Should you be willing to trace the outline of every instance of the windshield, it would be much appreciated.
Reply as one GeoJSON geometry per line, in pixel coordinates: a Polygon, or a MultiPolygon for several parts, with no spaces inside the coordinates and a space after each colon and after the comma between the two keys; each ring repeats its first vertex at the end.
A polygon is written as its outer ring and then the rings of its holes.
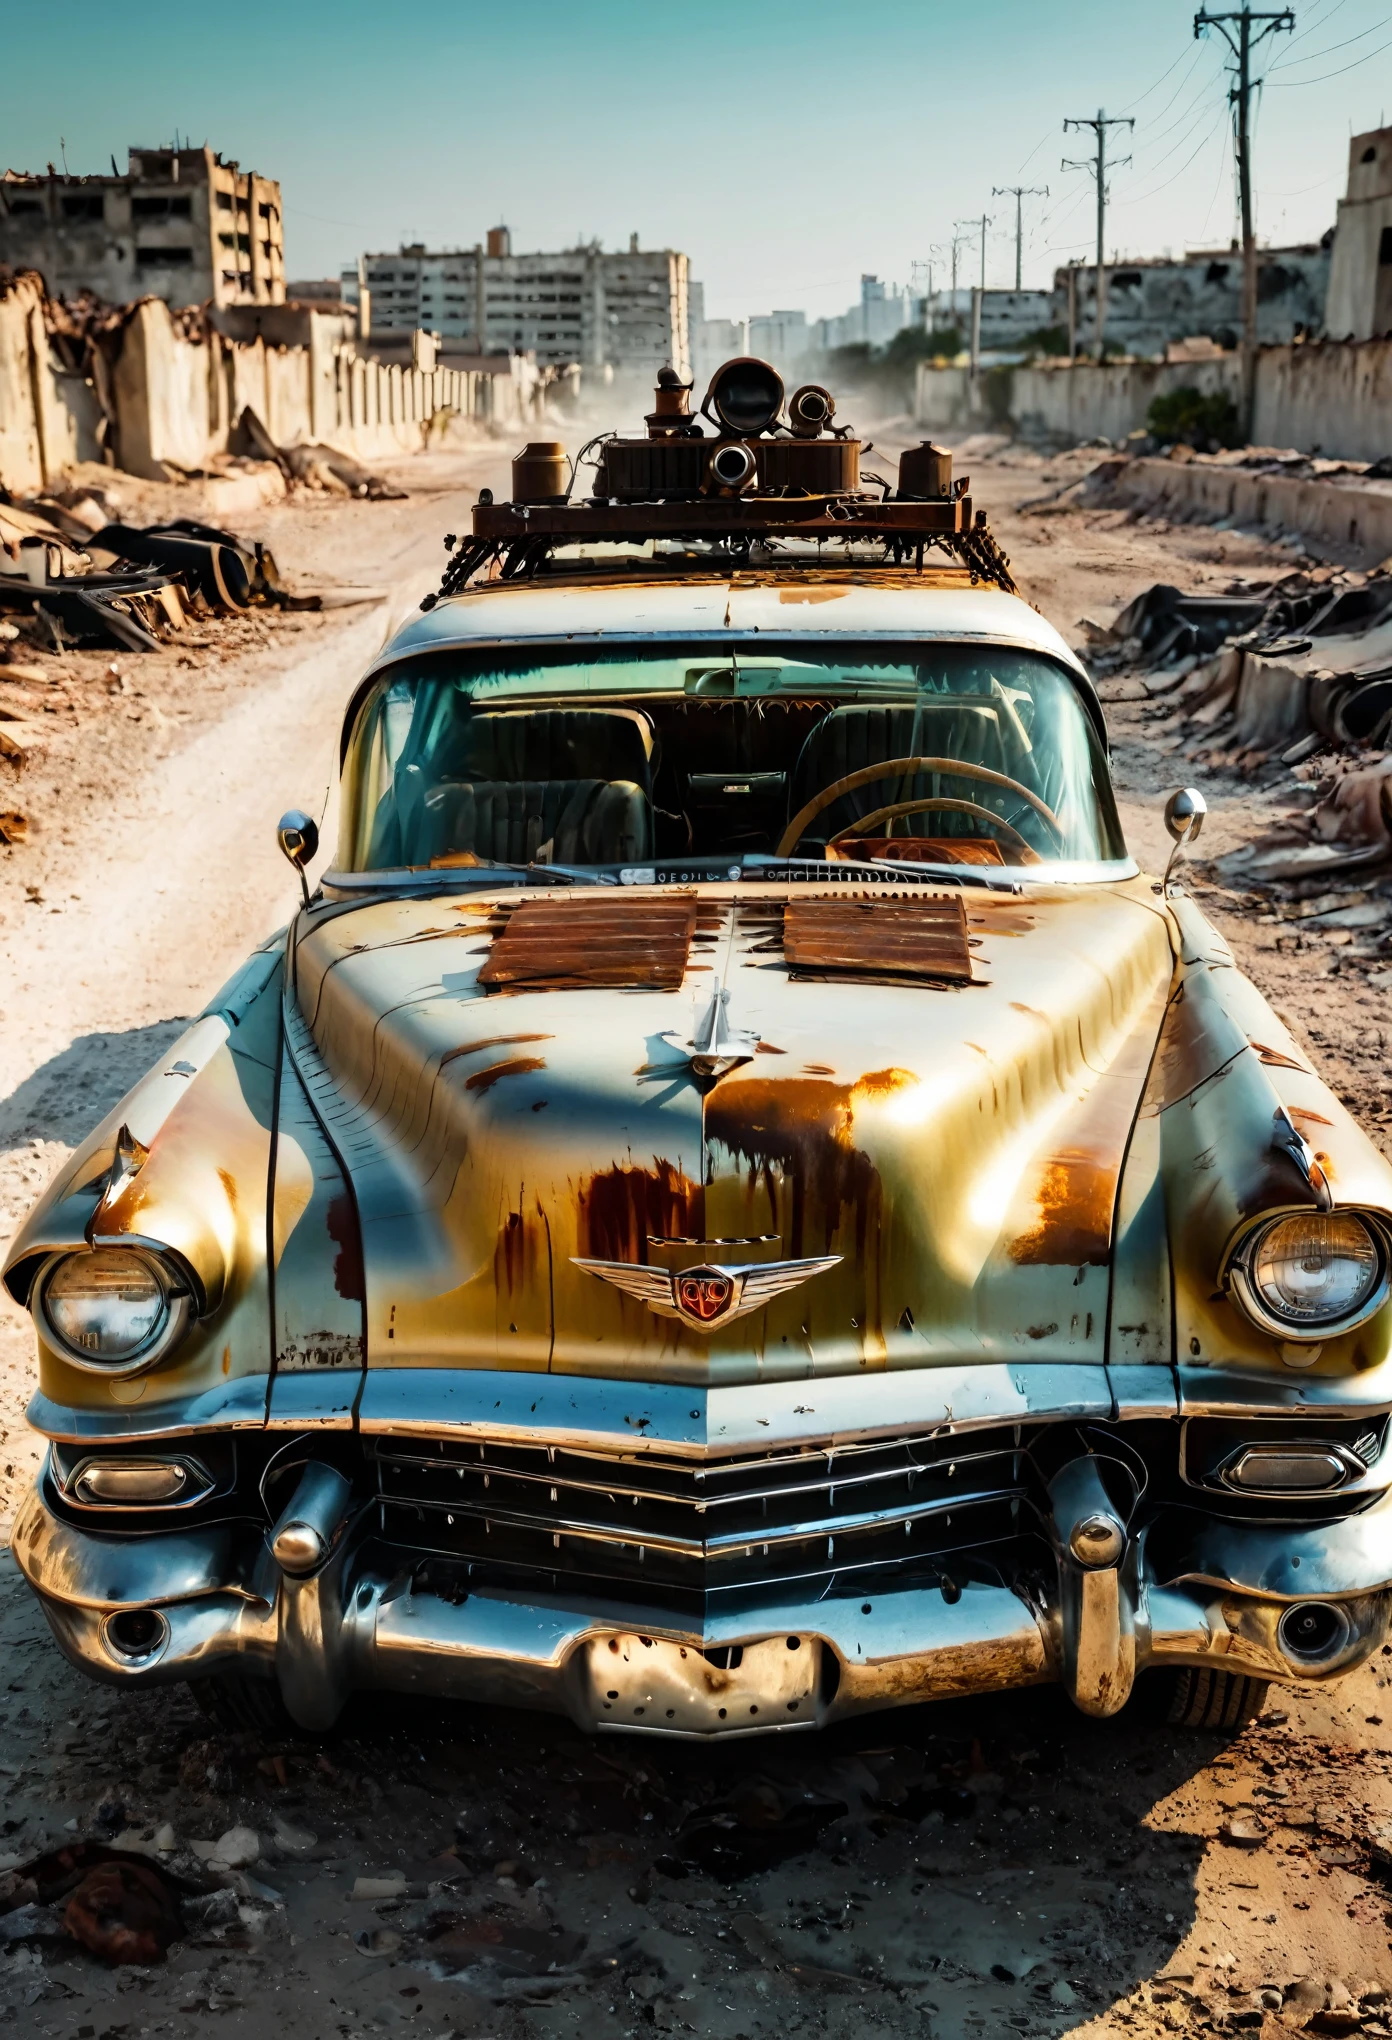
{"type": "Polygon", "coordinates": [[[383,676],[357,715],[344,767],[340,868],[348,871],[528,863],[625,867],[674,860],[765,855],[1015,866],[1108,861],[1126,856],[1100,739],[1069,674],[1039,654],[976,643],[852,644],[748,640],[690,645],[532,646],[432,654],[383,676]]]}

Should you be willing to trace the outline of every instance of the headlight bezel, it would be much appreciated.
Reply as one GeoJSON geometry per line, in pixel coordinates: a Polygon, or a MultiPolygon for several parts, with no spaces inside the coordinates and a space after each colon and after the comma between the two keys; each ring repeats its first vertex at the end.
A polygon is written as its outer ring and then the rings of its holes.
{"type": "Polygon", "coordinates": [[[84,1248],[68,1248],[49,1255],[41,1265],[32,1290],[30,1308],[43,1338],[65,1363],[87,1374],[110,1380],[130,1379],[156,1367],[184,1336],[195,1310],[191,1283],[169,1255],[151,1243],[135,1238],[120,1238],[84,1248]],[[137,1347],[121,1358],[103,1358],[74,1345],[56,1326],[47,1303],[49,1285],[60,1268],[77,1259],[115,1252],[131,1255],[147,1268],[161,1291],[162,1307],[156,1324],[137,1347]]]}
{"type": "Polygon", "coordinates": [[[1386,1219],[1360,1208],[1337,1207],[1326,1214],[1299,1206],[1265,1213],[1245,1231],[1228,1255],[1223,1277],[1225,1290],[1251,1323],[1279,1341],[1317,1345],[1360,1328],[1385,1305],[1392,1290],[1392,1244],[1386,1219]],[[1377,1259],[1377,1275],[1368,1293],[1354,1309],[1326,1319],[1285,1317],[1273,1308],[1259,1289],[1252,1272],[1263,1243],[1275,1227],[1293,1220],[1312,1222],[1325,1218],[1354,1219],[1366,1231],[1377,1259]]]}

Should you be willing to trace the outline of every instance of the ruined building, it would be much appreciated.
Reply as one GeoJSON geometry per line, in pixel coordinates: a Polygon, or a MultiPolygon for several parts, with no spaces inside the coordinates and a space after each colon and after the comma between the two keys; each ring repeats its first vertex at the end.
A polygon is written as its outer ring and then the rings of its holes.
{"type": "Polygon", "coordinates": [[[640,250],[636,234],[626,252],[606,252],[592,244],[557,253],[513,254],[507,227],[490,229],[485,246],[439,253],[414,243],[393,254],[368,254],[343,278],[344,298],[358,302],[366,293],[366,322],[373,332],[420,328],[448,339],[466,340],[478,355],[532,351],[541,366],[569,364],[650,376],[669,361],[683,373],[689,372],[688,257],[672,250],[640,250]]]}
{"type": "Polygon", "coordinates": [[[1369,339],[1392,334],[1392,127],[1353,137],[1350,144],[1347,196],[1339,204],[1329,285],[1326,330],[1331,338],[1369,339]]]}
{"type": "MultiPolygon", "coordinates": [[[[1106,274],[1106,339],[1110,349],[1135,356],[1163,355],[1169,343],[1203,335],[1226,349],[1238,346],[1242,327],[1243,264],[1241,250],[1231,249],[1189,251],[1180,259],[1159,258],[1109,265],[1106,274]]],[[[1318,243],[1282,248],[1261,248],[1258,257],[1258,341],[1278,345],[1323,331],[1330,270],[1331,231],[1318,243]]],[[[1057,326],[1067,327],[1070,275],[1075,295],[1078,346],[1087,352],[1093,345],[1096,314],[1096,270],[1094,264],[1056,270],[1053,293],[1057,326]]]]}
{"type": "Polygon", "coordinates": [[[43,176],[7,171],[0,175],[0,263],[41,273],[50,296],[70,298],[85,290],[117,305],[156,295],[173,306],[281,303],[286,298],[280,186],[205,148],[130,149],[127,172],[98,176],[68,176],[49,168],[43,176]]]}

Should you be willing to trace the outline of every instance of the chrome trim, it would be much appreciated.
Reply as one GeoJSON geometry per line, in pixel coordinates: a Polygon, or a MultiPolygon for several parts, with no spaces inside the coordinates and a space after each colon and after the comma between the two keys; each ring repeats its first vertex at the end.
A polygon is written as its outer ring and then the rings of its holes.
{"type": "Polygon", "coordinates": [[[840,1375],[722,1388],[484,1370],[369,1367],[359,1403],[358,1426],[364,1435],[434,1436],[563,1445],[634,1455],[656,1450],[699,1458],[753,1451],[761,1455],[783,1446],[866,1442],[941,1428],[944,1435],[1047,1418],[1109,1420],[1114,1406],[1105,1368],[1099,1365],[993,1364],[887,1370],[873,1375],[840,1375]]]}
{"type": "Polygon", "coordinates": [[[1350,1449],[1340,1442],[1330,1443],[1300,1438],[1285,1444],[1276,1439],[1264,1439],[1236,1448],[1218,1470],[1217,1481],[1236,1493],[1270,1498],[1299,1499],[1347,1491],[1352,1483],[1368,1472],[1367,1465],[1350,1449]],[[1242,1469],[1250,1459],[1281,1457],[1295,1461],[1308,1461],[1312,1467],[1321,1463],[1335,1476],[1321,1484],[1291,1485],[1267,1485],[1241,1478],[1242,1469]]]}
{"type": "Polygon", "coordinates": [[[339,1470],[312,1459],[305,1465],[293,1496],[273,1529],[269,1540],[271,1552],[283,1572],[298,1578],[315,1573],[333,1552],[345,1527],[351,1498],[351,1483],[339,1470]]]}
{"type": "MultiPolygon", "coordinates": [[[[830,1488],[855,1490],[902,1478],[906,1471],[941,1474],[948,1461],[916,1460],[866,1468],[857,1466],[855,1455],[879,1453],[886,1440],[844,1442],[828,1453],[825,1448],[792,1449],[774,1463],[782,1470],[796,1463],[822,1470],[816,1478],[702,1493],[633,1484],[614,1476],[614,1469],[632,1461],[632,1454],[617,1460],[612,1452],[569,1451],[568,1457],[591,1462],[596,1478],[587,1481],[568,1470],[563,1474],[481,1457],[455,1462],[430,1453],[378,1452],[378,1466],[438,1469],[455,1465],[473,1475],[494,1476],[520,1486],[629,1500],[637,1504],[657,1502],[688,1508],[694,1517],[703,1518],[725,1508],[800,1495],[820,1497],[830,1488]]],[[[708,1470],[726,1477],[767,1473],[771,1464],[767,1452],[747,1458],[720,1460],[708,1470]]],[[[1000,1457],[1007,1448],[992,1444],[977,1452],[969,1447],[952,1455],[951,1463],[959,1467],[1000,1457]]],[[[500,1518],[500,1510],[477,1503],[455,1501],[436,1505],[500,1518]]],[[[931,1441],[919,1434],[889,1441],[908,1450],[931,1441]]],[[[419,1498],[382,1487],[384,1500],[419,1503],[419,1498]]],[[[1018,1486],[1005,1490],[984,1490],[965,1499],[980,1500],[999,1493],[1018,1493],[1018,1486]]],[[[516,1508],[508,1513],[515,1523],[535,1520],[516,1508]]],[[[477,1445],[480,1452],[502,1440],[492,1436],[477,1445]]],[[[705,1468],[694,1471],[695,1481],[704,1480],[705,1468]]],[[[876,1520],[878,1512],[868,1511],[863,1520],[876,1520]]],[[[949,1509],[961,1498],[943,1500],[949,1509]]],[[[545,1519],[548,1526],[556,1519],[548,1512],[545,1519]]]]}
{"type": "Polygon", "coordinates": [[[265,1429],[269,1377],[262,1374],[240,1377],[199,1393],[131,1406],[106,1408],[72,1407],[54,1401],[40,1389],[32,1396],[25,1413],[29,1427],[57,1442],[80,1445],[119,1441],[151,1442],[194,1435],[213,1429],[265,1429]]]}
{"type": "MultiPolygon", "coordinates": [[[[760,1552],[766,1555],[816,1539],[850,1535],[861,1529],[914,1523],[994,1500],[1010,1500],[1019,1494],[1018,1486],[966,1491],[933,1503],[823,1517],[789,1526],[776,1526],[765,1531],[716,1534],[697,1540],[649,1530],[625,1530],[558,1514],[542,1517],[476,1503],[450,1504],[454,1515],[478,1517],[502,1528],[542,1529],[560,1536],[623,1549],[638,1545],[653,1552],[679,1556],[715,1558],[760,1552]]],[[[413,1503],[410,1498],[389,1495],[384,1499],[406,1506],[429,1506],[413,1503]]],[[[641,1499],[649,1503],[667,1498],[647,1493],[641,1499]]],[[[742,1503],[759,1499],[758,1495],[740,1495],[742,1503]]]]}
{"type": "Polygon", "coordinates": [[[66,1525],[48,1508],[37,1489],[32,1489],[20,1507],[11,1536],[14,1557],[29,1583],[47,1599],[102,1610],[186,1601],[217,1591],[261,1599],[252,1582],[261,1546],[260,1534],[245,1523],[185,1526],[137,1536],[115,1537],[92,1528],[66,1525]]]}
{"type": "Polygon", "coordinates": [[[309,1373],[275,1371],[268,1384],[265,1420],[268,1429],[352,1431],[354,1412],[364,1377],[361,1365],[350,1368],[324,1369],[309,1373]]]}
{"type": "Polygon", "coordinates": [[[159,1324],[133,1353],[118,1361],[102,1361],[71,1345],[54,1326],[46,1305],[47,1286],[57,1268],[84,1250],[65,1249],[46,1257],[30,1290],[29,1307],[41,1335],[66,1364],[88,1374],[111,1380],[134,1378],[157,1366],[185,1336],[191,1320],[194,1304],[185,1281],[170,1267],[168,1255],[155,1243],[132,1235],[95,1239],[86,1251],[95,1254],[114,1249],[130,1253],[149,1268],[163,1294],[164,1312],[159,1324]]]}
{"type": "Polygon", "coordinates": [[[1272,1417],[1288,1412],[1355,1416],[1392,1410],[1392,1360],[1391,1356],[1360,1373],[1292,1376],[1286,1372],[1255,1373],[1220,1365],[1199,1366],[1183,1361],[1176,1368],[1181,1416],[1233,1416],[1272,1417]]]}
{"type": "MultiPolygon", "coordinates": [[[[565,1714],[587,1730],[616,1724],[588,1700],[583,1649],[593,1640],[643,1634],[701,1651],[795,1636],[819,1647],[829,1674],[818,1686],[817,1720],[822,1724],[869,1709],[1064,1680],[1070,1653],[1086,1674],[1096,1639],[1110,1629],[1126,1666],[1205,1664],[1304,1683],[1327,1681],[1367,1658],[1387,1634],[1392,1592],[1348,1578],[1336,1594],[1317,1584],[1311,1564],[1297,1594],[1265,1593],[1192,1579],[1160,1583],[1145,1562],[1145,1538],[1132,1544],[1127,1569],[1075,1574],[1116,1588],[1115,1622],[1099,1606],[1070,1646],[1065,1606],[1051,1593],[1035,1608],[1007,1589],[968,1583],[955,1599],[928,1587],[826,1600],[788,1593],[757,1608],[720,1611],[685,1624],[655,1609],[607,1607],[589,1599],[483,1590],[456,1604],[405,1586],[393,1569],[378,1568],[351,1528],[313,1581],[278,1579],[258,1534],[230,1560],[264,1589],[255,1595],[206,1561],[190,1569],[187,1534],[163,1534],[117,1544],[60,1521],[32,1494],[17,1525],[16,1551],[62,1649],[77,1667],[112,1684],[164,1683],[230,1669],[279,1679],[291,1711],[309,1727],[332,1722],[353,1690],[376,1688],[535,1707],[565,1714]],[[1349,1646],[1334,1660],[1302,1665],[1280,1649],[1279,1627],[1287,1607],[1323,1597],[1336,1599],[1349,1624],[1349,1646]],[[153,1609],[167,1620],[170,1634],[157,1660],[142,1668],[113,1660],[101,1639],[104,1619],[120,1608],[153,1609]]],[[[1291,1557],[1316,1557],[1328,1533],[1285,1526],[1277,1535],[1291,1557]]],[[[733,1734],[731,1724],[694,1713],[683,1732],[733,1734]]]]}
{"type": "Polygon", "coordinates": [[[1124,1421],[1146,1418],[1174,1418],[1180,1411],[1175,1372],[1169,1364],[1120,1364],[1108,1362],[1107,1371],[1114,1398],[1116,1420],[1124,1421]]]}
{"type": "Polygon", "coordinates": [[[843,1256],[833,1255],[811,1259],[778,1261],[760,1264],[709,1264],[669,1271],[631,1262],[614,1262],[571,1256],[571,1263],[644,1303],[655,1314],[680,1321],[695,1331],[709,1334],[743,1316],[764,1307],[768,1302],[841,1263],[843,1256]],[[724,1285],[724,1300],[705,1318],[684,1301],[683,1285],[702,1280],[724,1285]]]}
{"type": "Polygon", "coordinates": [[[1386,1494],[1370,1508],[1325,1524],[1260,1523],[1238,1522],[1184,1512],[1188,1549],[1160,1583],[1198,1582],[1282,1601],[1325,1600],[1392,1589],[1392,1493],[1386,1494]]]}
{"type": "Polygon", "coordinates": [[[1339,1207],[1338,1216],[1355,1218],[1364,1226],[1377,1252],[1379,1265],[1377,1280],[1367,1299],[1356,1310],[1341,1317],[1318,1321],[1281,1318],[1262,1298],[1251,1276],[1251,1261],[1267,1232],[1293,1218],[1325,1216],[1324,1210],[1314,1213],[1289,1210],[1267,1215],[1246,1230],[1231,1248],[1221,1278],[1239,1309],[1259,1329],[1282,1341],[1321,1344],[1359,1328],[1381,1309],[1392,1292],[1392,1267],[1387,1234],[1375,1214],[1358,1208],[1339,1207]]]}
{"type": "Polygon", "coordinates": [[[51,1452],[48,1466],[59,1490],[72,1506],[94,1510],[131,1509],[168,1511],[185,1510],[201,1503],[217,1485],[208,1470],[191,1455],[113,1459],[89,1454],[76,1463],[69,1475],[64,1479],[51,1452]],[[158,1468],[181,1474],[181,1485],[166,1497],[106,1496],[81,1492],[91,1476],[104,1470],[120,1473],[158,1468]]]}

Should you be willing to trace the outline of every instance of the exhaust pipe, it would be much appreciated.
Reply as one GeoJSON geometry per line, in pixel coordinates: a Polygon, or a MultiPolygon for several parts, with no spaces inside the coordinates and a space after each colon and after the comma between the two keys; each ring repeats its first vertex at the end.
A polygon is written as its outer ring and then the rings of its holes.
{"type": "Polygon", "coordinates": [[[139,1669],[152,1665],[163,1653],[170,1638],[170,1626],[164,1614],[156,1608],[127,1608],[115,1611],[105,1616],[100,1625],[100,1638],[108,1657],[127,1669],[139,1669]]]}
{"type": "Polygon", "coordinates": [[[1277,1631],[1280,1648],[1289,1661],[1303,1669],[1331,1663],[1346,1651],[1353,1637],[1353,1626],[1346,1610],[1336,1604],[1316,1602],[1291,1605],[1281,1616],[1277,1631]]]}

